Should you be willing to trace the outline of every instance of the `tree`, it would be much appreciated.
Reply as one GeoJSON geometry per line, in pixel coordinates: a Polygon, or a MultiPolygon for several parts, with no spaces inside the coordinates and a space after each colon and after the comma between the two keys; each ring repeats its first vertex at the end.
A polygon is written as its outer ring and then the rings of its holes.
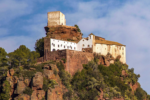
{"type": "Polygon", "coordinates": [[[33,64],[36,63],[37,58],[41,55],[35,51],[31,51],[30,53],[29,60],[29,64],[33,64]]]}
{"type": "Polygon", "coordinates": [[[24,45],[20,45],[20,47],[13,52],[12,52],[8,54],[9,60],[10,65],[13,66],[19,66],[17,65],[21,66],[23,64],[24,65],[28,64],[28,62],[30,55],[30,49],[29,49],[24,45]]]}
{"type": "Polygon", "coordinates": [[[81,32],[80,27],[79,29],[78,25],[75,24],[74,26],[76,27],[78,32],[81,32]]]}
{"type": "Polygon", "coordinates": [[[0,49],[0,66],[4,66],[7,65],[7,57],[6,59],[7,52],[5,50],[5,48],[4,50],[1,46],[0,49]]]}
{"type": "Polygon", "coordinates": [[[88,83],[89,88],[92,89],[96,87],[101,85],[101,82],[96,80],[93,76],[92,79],[91,77],[88,83]]]}
{"type": "Polygon", "coordinates": [[[44,38],[40,38],[42,39],[36,40],[35,47],[34,47],[37,53],[38,52],[40,55],[40,57],[44,56],[44,38]]]}

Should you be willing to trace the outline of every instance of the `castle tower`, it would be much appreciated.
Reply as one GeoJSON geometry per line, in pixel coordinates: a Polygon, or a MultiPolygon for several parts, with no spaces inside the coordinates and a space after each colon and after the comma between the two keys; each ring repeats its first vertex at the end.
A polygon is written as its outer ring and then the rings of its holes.
{"type": "Polygon", "coordinates": [[[51,12],[48,12],[47,17],[48,15],[48,26],[62,25],[66,25],[66,22],[65,15],[59,11],[55,11],[51,12]]]}

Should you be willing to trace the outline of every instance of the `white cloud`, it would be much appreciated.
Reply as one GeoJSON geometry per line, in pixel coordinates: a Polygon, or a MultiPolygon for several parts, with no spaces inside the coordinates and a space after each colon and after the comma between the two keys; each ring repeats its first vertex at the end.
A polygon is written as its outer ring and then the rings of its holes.
{"type": "Polygon", "coordinates": [[[127,64],[129,64],[129,68],[133,67],[135,69],[135,73],[140,74],[141,74],[140,82],[143,89],[144,88],[149,94],[150,92],[150,88],[147,86],[143,86],[148,82],[150,85],[150,81],[143,81],[146,77],[148,80],[149,73],[150,67],[149,69],[150,63],[148,60],[150,59],[149,54],[150,56],[150,43],[148,42],[150,37],[150,12],[148,4],[150,4],[150,1],[146,0],[141,1],[127,2],[124,5],[116,9],[113,9],[109,10],[105,16],[99,16],[99,13],[101,13],[101,9],[100,9],[99,5],[104,7],[109,5],[103,5],[98,2],[93,2],[79,3],[79,5],[76,12],[71,14],[66,14],[66,15],[70,22],[71,19],[71,24],[76,22],[79,26],[84,34],[88,35],[90,33],[96,31],[100,33],[95,35],[104,36],[105,33],[106,37],[105,38],[110,40],[117,41],[126,45],[127,49],[127,64]]]}
{"type": "MultiPolygon", "coordinates": [[[[9,54],[9,52],[13,52],[15,50],[21,45],[25,45],[29,48],[33,48],[34,47],[34,44],[31,43],[35,42],[33,38],[24,36],[12,36],[8,37],[0,39],[0,47],[6,48],[5,49],[9,54]]],[[[33,50],[35,49],[31,49],[33,50]]]]}

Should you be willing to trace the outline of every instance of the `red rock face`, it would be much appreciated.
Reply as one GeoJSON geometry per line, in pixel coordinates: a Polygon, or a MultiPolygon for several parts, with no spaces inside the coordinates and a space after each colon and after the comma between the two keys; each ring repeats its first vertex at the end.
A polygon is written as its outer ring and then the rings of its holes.
{"type": "Polygon", "coordinates": [[[76,41],[82,39],[82,34],[79,32],[78,32],[76,27],[69,26],[59,25],[57,26],[46,26],[45,29],[47,37],[52,38],[64,40],[72,40],[76,41]]]}
{"type": "Polygon", "coordinates": [[[33,87],[32,88],[33,90],[42,89],[43,85],[43,77],[41,72],[37,72],[33,78],[33,87]]]}

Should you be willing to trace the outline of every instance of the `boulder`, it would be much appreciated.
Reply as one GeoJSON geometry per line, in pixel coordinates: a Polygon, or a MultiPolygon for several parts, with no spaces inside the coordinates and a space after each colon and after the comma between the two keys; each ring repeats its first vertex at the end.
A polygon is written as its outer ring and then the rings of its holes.
{"type": "Polygon", "coordinates": [[[10,75],[9,71],[7,71],[7,77],[11,76],[10,75]]]}
{"type": "Polygon", "coordinates": [[[39,100],[41,100],[44,96],[45,98],[45,91],[43,90],[37,90],[37,96],[39,100]]]}
{"type": "Polygon", "coordinates": [[[13,68],[9,70],[10,75],[13,76],[14,74],[15,73],[13,68]]]}
{"type": "Polygon", "coordinates": [[[37,94],[37,90],[35,90],[32,92],[31,99],[32,100],[38,100],[37,94]]]}
{"type": "Polygon", "coordinates": [[[26,87],[26,84],[25,86],[24,81],[22,81],[18,80],[17,85],[17,87],[15,91],[15,94],[22,94],[26,87]]]}
{"type": "Polygon", "coordinates": [[[33,90],[42,89],[43,85],[43,77],[41,72],[36,72],[36,73],[33,78],[33,87],[32,88],[33,90]]]}
{"type": "Polygon", "coordinates": [[[25,79],[24,82],[26,85],[27,86],[29,86],[31,80],[29,79],[25,79]]]}
{"type": "Polygon", "coordinates": [[[13,99],[16,100],[30,100],[30,96],[26,94],[22,94],[20,95],[13,99]]]}
{"type": "MultiPolygon", "coordinates": [[[[57,87],[56,85],[54,89],[50,88],[48,89],[47,94],[47,100],[63,100],[62,95],[63,97],[62,91],[62,87],[58,86],[57,87]]],[[[65,91],[65,90],[64,89],[64,91],[65,91]]]]}
{"type": "Polygon", "coordinates": [[[44,69],[43,74],[46,78],[51,79],[53,76],[53,71],[52,70],[44,69]]]}

